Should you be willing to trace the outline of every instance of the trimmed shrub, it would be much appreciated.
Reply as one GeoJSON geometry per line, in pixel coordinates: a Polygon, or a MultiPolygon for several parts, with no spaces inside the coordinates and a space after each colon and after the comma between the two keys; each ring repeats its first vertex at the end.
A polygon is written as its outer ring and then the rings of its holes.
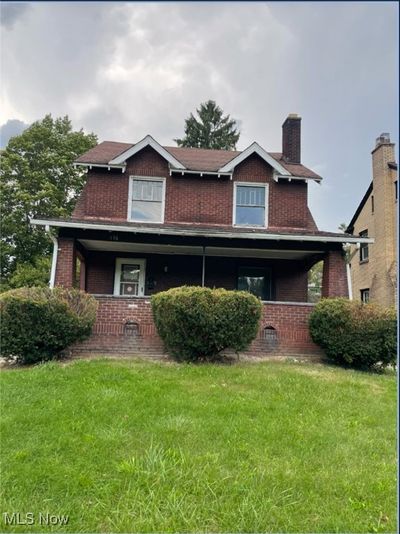
{"type": "Polygon", "coordinates": [[[155,324],[160,336],[170,354],[178,360],[194,361],[199,359],[214,360],[224,349],[231,349],[236,352],[244,350],[257,335],[262,307],[261,302],[253,295],[244,291],[230,291],[223,289],[213,289],[198,287],[183,286],[153,295],[151,301],[155,324]]]}
{"type": "Polygon", "coordinates": [[[26,364],[49,360],[56,357],[66,348],[73,343],[84,339],[90,335],[96,316],[97,303],[93,297],[79,290],[59,288],[25,287],[3,293],[0,297],[0,307],[2,318],[0,328],[2,356],[26,364]]]}
{"type": "Polygon", "coordinates": [[[396,313],[394,309],[384,308],[375,304],[366,304],[341,298],[334,299],[324,299],[316,305],[310,317],[309,324],[311,337],[325,352],[327,358],[338,364],[367,369],[377,368],[395,364],[397,347],[396,330],[396,313]]]}

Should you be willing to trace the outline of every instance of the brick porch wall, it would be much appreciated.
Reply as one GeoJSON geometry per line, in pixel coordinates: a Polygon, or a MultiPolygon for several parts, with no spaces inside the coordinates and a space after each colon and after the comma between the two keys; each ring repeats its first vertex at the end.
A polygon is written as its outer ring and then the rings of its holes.
{"type": "MultiPolygon", "coordinates": [[[[88,340],[74,347],[73,351],[75,355],[91,353],[96,354],[118,354],[130,356],[138,355],[157,356],[164,354],[163,344],[156,331],[152,316],[150,301],[144,298],[129,298],[106,296],[95,296],[99,304],[96,321],[92,335],[88,340]],[[133,331],[137,324],[137,332],[133,331]]],[[[310,339],[308,328],[308,318],[313,308],[312,304],[286,303],[264,303],[260,331],[248,351],[244,354],[248,356],[299,355],[315,356],[321,355],[321,351],[310,339]]]]}

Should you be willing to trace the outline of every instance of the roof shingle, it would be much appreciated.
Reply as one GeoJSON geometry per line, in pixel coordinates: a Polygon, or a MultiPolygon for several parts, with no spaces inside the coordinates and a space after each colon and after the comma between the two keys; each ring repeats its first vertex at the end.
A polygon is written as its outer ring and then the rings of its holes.
{"type": "MultiPolygon", "coordinates": [[[[164,148],[173,156],[181,162],[188,170],[217,172],[222,167],[241,153],[241,151],[235,151],[204,149],[181,147],[173,147],[165,146],[164,148]]],[[[109,141],[105,141],[86,152],[77,159],[75,163],[96,164],[107,164],[114,158],[131,148],[135,144],[109,141]]],[[[270,152],[268,153],[294,176],[309,178],[320,180],[320,176],[311,170],[301,164],[296,164],[288,163],[282,159],[282,154],[270,152]]]]}

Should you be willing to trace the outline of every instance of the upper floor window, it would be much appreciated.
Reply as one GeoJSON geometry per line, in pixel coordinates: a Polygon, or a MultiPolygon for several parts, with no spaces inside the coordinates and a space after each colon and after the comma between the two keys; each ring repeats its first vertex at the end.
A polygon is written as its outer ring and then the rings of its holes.
{"type": "MultiPolygon", "coordinates": [[[[360,262],[368,261],[369,257],[369,250],[368,243],[361,243],[360,246],[360,262]]],[[[360,237],[368,237],[368,230],[365,230],[361,232],[359,234],[360,237]]]]}
{"type": "Polygon", "coordinates": [[[165,187],[165,178],[130,177],[130,191],[128,219],[133,221],[144,222],[156,222],[160,223],[164,221],[165,187]]]}
{"type": "Polygon", "coordinates": [[[268,188],[267,184],[259,184],[235,183],[234,196],[234,210],[233,225],[242,226],[267,227],[267,198],[268,188]]]}

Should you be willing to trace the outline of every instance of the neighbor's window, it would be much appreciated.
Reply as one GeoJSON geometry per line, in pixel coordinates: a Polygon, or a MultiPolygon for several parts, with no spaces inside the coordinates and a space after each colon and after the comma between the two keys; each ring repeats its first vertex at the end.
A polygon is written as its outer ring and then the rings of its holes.
{"type": "Polygon", "coordinates": [[[235,196],[234,219],[234,224],[242,226],[253,226],[266,227],[266,207],[267,189],[266,185],[249,185],[235,184],[235,196]]]}
{"type": "Polygon", "coordinates": [[[163,179],[131,178],[131,188],[130,211],[129,218],[134,221],[143,222],[163,222],[164,214],[164,191],[165,183],[163,179]]]}
{"type": "Polygon", "coordinates": [[[361,295],[361,301],[365,303],[368,303],[369,301],[369,288],[367,289],[363,289],[360,291],[361,295]]]}
{"type": "Polygon", "coordinates": [[[260,298],[262,300],[272,300],[271,281],[271,273],[269,269],[248,267],[240,267],[238,271],[237,288],[239,290],[244,290],[249,292],[260,298]]]}
{"type": "MultiPolygon", "coordinates": [[[[368,243],[361,243],[360,246],[360,262],[367,261],[369,258],[369,252],[368,243]]],[[[360,232],[359,235],[361,237],[368,237],[368,230],[367,230],[360,232]]]]}
{"type": "Polygon", "coordinates": [[[395,195],[395,201],[399,200],[398,199],[398,182],[397,179],[394,183],[395,195]]]}
{"type": "Polygon", "coordinates": [[[374,213],[374,197],[372,194],[371,199],[371,212],[374,213]]]}

